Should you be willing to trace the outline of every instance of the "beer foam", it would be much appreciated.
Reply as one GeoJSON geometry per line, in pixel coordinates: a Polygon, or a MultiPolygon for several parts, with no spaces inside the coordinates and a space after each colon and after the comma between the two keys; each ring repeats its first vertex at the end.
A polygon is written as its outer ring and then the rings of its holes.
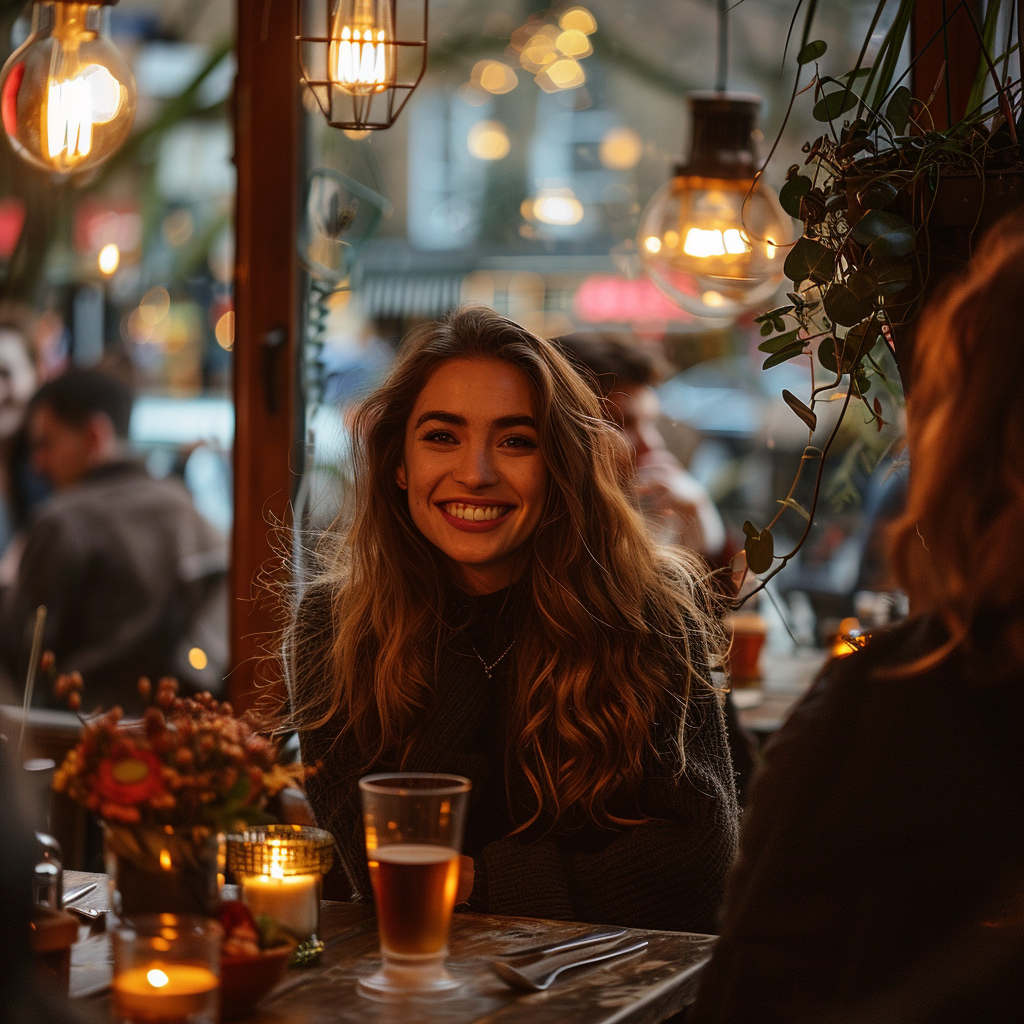
{"type": "Polygon", "coordinates": [[[416,865],[438,864],[448,862],[459,857],[458,851],[452,848],[435,845],[417,844],[396,844],[378,848],[369,855],[370,859],[393,864],[416,865]]]}

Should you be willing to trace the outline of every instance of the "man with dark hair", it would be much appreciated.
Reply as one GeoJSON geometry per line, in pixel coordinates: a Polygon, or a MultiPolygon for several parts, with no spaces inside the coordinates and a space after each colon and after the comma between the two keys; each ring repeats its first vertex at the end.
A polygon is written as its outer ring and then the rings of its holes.
{"type": "MultiPolygon", "coordinates": [[[[0,624],[0,658],[19,683],[23,678],[29,651],[28,635],[39,604],[47,607],[44,646],[55,652],[58,672],[80,671],[85,680],[84,706],[119,704],[127,710],[138,710],[142,703],[136,687],[140,676],[176,675],[188,688],[219,691],[226,662],[226,548],[222,536],[196,511],[185,485],[176,479],[154,480],[130,454],[127,440],[133,397],[125,383],[100,370],[75,369],[41,386],[29,404],[28,427],[34,465],[52,483],[56,494],[40,508],[27,530],[16,583],[3,597],[0,624]]],[[[53,703],[47,686],[38,686],[36,704],[53,703]]]]}
{"type": "Polygon", "coordinates": [[[605,401],[606,415],[616,423],[631,446],[641,506],[657,540],[688,546],[718,565],[723,560],[726,544],[726,532],[718,511],[703,485],[685,469],[668,450],[657,423],[660,408],[654,388],[663,376],[657,359],[647,351],[617,335],[579,333],[555,339],[555,343],[578,365],[595,378],[605,401]]]}

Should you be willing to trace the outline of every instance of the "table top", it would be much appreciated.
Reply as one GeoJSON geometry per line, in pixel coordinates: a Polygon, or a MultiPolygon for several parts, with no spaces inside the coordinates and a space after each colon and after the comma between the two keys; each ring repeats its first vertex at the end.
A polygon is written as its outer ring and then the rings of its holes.
{"type": "Polygon", "coordinates": [[[737,688],[732,691],[741,726],[763,739],[778,730],[796,705],[807,691],[830,656],[828,651],[814,648],[797,648],[788,652],[762,651],[761,659],[762,675],[759,685],[751,688],[737,688]]]}
{"type": "MultiPolygon", "coordinates": [[[[377,1002],[358,993],[357,980],[374,972],[380,963],[376,926],[372,906],[323,902],[320,934],[326,947],[320,962],[313,967],[293,969],[247,1020],[255,1024],[525,1024],[655,1024],[682,1010],[692,999],[699,970],[709,956],[715,937],[689,933],[631,929],[628,936],[648,938],[648,948],[636,954],[567,973],[546,992],[523,994],[509,989],[492,974],[487,961],[518,949],[592,932],[594,925],[465,913],[453,917],[447,970],[464,985],[450,997],[433,996],[427,1001],[377,1002]]],[[[78,943],[72,948],[71,995],[104,1006],[111,975],[110,938],[83,925],[78,943]]],[[[66,889],[90,880],[102,883],[76,904],[83,907],[107,908],[106,876],[66,871],[66,889]]]]}

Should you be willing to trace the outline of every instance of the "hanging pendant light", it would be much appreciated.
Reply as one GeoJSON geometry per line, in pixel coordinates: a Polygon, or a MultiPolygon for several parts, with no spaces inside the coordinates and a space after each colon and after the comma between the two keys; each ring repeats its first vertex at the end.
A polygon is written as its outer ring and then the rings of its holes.
{"type": "Polygon", "coordinates": [[[784,246],[792,241],[791,223],[771,189],[758,179],[754,142],[761,99],[758,95],[726,92],[728,29],[726,0],[718,0],[718,70],[716,91],[691,93],[686,98],[692,119],[692,140],[689,158],[676,166],[673,177],[653,195],[642,215],[636,243],[649,278],[663,293],[687,311],[702,317],[734,318],[768,300],[783,280],[784,246]]]}
{"type": "Polygon", "coordinates": [[[392,125],[425,72],[427,37],[427,0],[297,0],[298,21],[297,38],[300,44],[300,64],[305,84],[310,88],[331,127],[353,130],[384,129],[392,125]]]}
{"type": "Polygon", "coordinates": [[[637,242],[645,270],[657,287],[685,310],[700,316],[733,318],[768,300],[782,282],[784,261],[792,230],[774,192],[759,182],[754,186],[756,168],[752,140],[761,99],[755,95],[720,93],[692,93],[686,98],[693,118],[693,142],[688,160],[677,166],[673,177],[653,195],[642,216],[637,242]]]}
{"type": "Polygon", "coordinates": [[[87,3],[70,0],[40,0],[33,5],[32,30],[25,42],[10,56],[0,72],[0,109],[4,129],[16,153],[40,168],[64,174],[90,170],[109,158],[127,138],[133,123],[136,106],[135,80],[125,59],[104,32],[104,9],[118,0],[93,0],[87,3]]]}

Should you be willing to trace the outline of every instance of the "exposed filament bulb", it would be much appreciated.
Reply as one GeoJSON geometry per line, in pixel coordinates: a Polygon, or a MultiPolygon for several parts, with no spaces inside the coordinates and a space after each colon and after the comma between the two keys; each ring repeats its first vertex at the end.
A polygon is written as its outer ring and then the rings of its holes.
{"type": "Polygon", "coordinates": [[[99,3],[38,1],[34,6],[32,32],[26,41],[9,57],[0,75],[0,111],[4,128],[16,152],[38,166],[61,173],[88,170],[111,155],[129,134],[137,100],[134,80],[127,63],[103,32],[103,9],[99,3]]]}
{"type": "Polygon", "coordinates": [[[389,59],[390,39],[390,4],[385,0],[342,0],[336,14],[329,61],[331,77],[340,88],[354,95],[368,95],[386,90],[390,82],[393,59],[389,59]]]}

